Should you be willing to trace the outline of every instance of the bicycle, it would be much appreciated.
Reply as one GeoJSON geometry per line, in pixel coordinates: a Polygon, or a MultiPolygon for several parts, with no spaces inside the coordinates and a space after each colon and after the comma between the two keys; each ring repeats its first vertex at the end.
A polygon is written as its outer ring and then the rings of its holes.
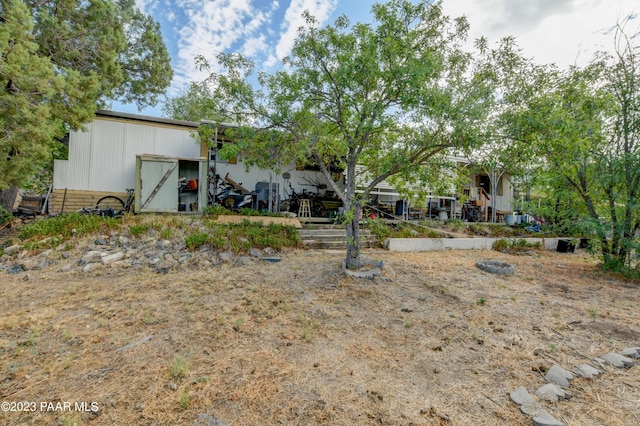
{"type": "Polygon", "coordinates": [[[125,202],[120,198],[112,195],[103,197],[99,199],[95,206],[82,208],[77,212],[84,214],[98,215],[104,217],[118,217],[130,212],[130,211],[135,199],[135,189],[126,189],[127,195],[125,202]]]}
{"type": "Polygon", "coordinates": [[[289,185],[291,193],[289,199],[281,201],[281,211],[287,211],[298,214],[301,199],[307,199],[310,201],[311,217],[327,217],[328,213],[327,210],[321,200],[319,199],[318,194],[303,191],[303,193],[297,193],[290,183],[289,185]]]}

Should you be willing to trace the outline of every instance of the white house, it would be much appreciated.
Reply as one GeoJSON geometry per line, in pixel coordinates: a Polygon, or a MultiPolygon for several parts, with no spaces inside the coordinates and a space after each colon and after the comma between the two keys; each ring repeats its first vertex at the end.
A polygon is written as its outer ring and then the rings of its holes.
{"type": "MultiPolygon", "coordinates": [[[[74,211],[94,204],[104,195],[115,195],[125,199],[127,188],[136,188],[136,212],[174,212],[200,210],[210,202],[207,190],[213,191],[210,177],[212,170],[223,179],[240,185],[247,190],[255,193],[263,205],[268,202],[270,186],[273,204],[288,199],[293,191],[318,193],[327,205],[327,210],[336,210],[339,204],[325,176],[317,170],[300,168],[293,164],[278,166],[279,172],[246,166],[242,157],[228,161],[216,157],[217,147],[209,148],[199,143],[191,134],[201,123],[98,110],[93,122],[87,124],[85,130],[70,132],[68,160],[55,160],[53,191],[49,199],[49,212],[74,211]],[[180,183],[189,181],[198,183],[187,190],[180,183]]],[[[488,219],[488,208],[491,198],[495,196],[496,208],[499,212],[512,211],[513,188],[506,176],[499,181],[497,194],[491,194],[486,175],[474,175],[462,190],[468,199],[482,207],[484,220],[488,219]]],[[[436,194],[424,205],[417,206],[423,213],[431,208],[448,208],[448,216],[460,216],[461,203],[456,202],[461,194],[452,187],[451,194],[436,194]]],[[[392,186],[383,181],[370,194],[392,210],[401,197],[392,186]]],[[[231,126],[222,124],[215,127],[218,145],[227,141],[225,130],[231,126]]],[[[340,186],[344,178],[340,173],[333,176],[340,186]]]]}

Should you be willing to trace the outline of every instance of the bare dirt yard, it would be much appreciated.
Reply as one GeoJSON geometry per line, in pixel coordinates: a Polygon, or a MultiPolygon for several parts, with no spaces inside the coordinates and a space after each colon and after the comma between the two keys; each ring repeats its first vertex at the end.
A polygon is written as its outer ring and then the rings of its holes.
{"type": "MultiPolygon", "coordinates": [[[[346,278],[339,269],[342,252],[292,250],[285,253],[277,264],[254,259],[244,266],[228,263],[161,274],[144,269],[102,269],[90,274],[48,270],[0,276],[0,401],[9,402],[0,413],[0,424],[7,425],[199,425],[372,425],[529,425],[533,423],[509,398],[510,392],[523,385],[531,394],[545,383],[544,373],[555,363],[569,370],[604,354],[640,344],[640,289],[637,284],[618,280],[599,271],[594,260],[583,253],[540,252],[520,257],[491,251],[460,251],[413,253],[366,252],[368,257],[386,262],[383,275],[371,280],[346,278]],[[474,264],[485,257],[508,262],[517,268],[513,276],[497,276],[480,270],[474,264]]],[[[569,389],[572,399],[542,406],[566,425],[631,425],[640,423],[640,364],[626,370],[603,366],[604,374],[593,379],[575,378],[569,389]]]]}

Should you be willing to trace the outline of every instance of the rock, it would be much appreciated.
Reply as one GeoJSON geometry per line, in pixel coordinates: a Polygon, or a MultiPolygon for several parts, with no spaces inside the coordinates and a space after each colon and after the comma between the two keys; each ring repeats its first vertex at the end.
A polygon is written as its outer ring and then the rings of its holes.
{"type": "Polygon", "coordinates": [[[100,263],[89,263],[85,265],[84,266],[82,270],[82,271],[86,273],[94,272],[96,270],[102,267],[102,264],[100,263]]]}
{"type": "Polygon", "coordinates": [[[620,353],[624,356],[631,358],[636,359],[640,358],[640,347],[629,347],[631,348],[626,348],[620,353]]]}
{"type": "Polygon", "coordinates": [[[65,251],[61,253],[61,258],[66,260],[67,259],[70,257],[69,253],[65,251]]]}
{"type": "Polygon", "coordinates": [[[123,269],[125,269],[131,267],[131,265],[129,262],[125,261],[117,261],[110,264],[109,267],[116,269],[118,268],[123,269]]]}
{"type": "Polygon", "coordinates": [[[570,387],[570,381],[574,379],[574,375],[572,373],[557,365],[553,365],[549,370],[545,376],[545,379],[550,382],[565,387],[570,387]]]}
{"type": "Polygon", "coordinates": [[[162,260],[156,264],[155,267],[157,272],[160,273],[167,273],[178,265],[177,262],[168,260],[162,260]]]}
{"type": "Polygon", "coordinates": [[[476,266],[483,271],[499,275],[510,275],[515,272],[515,268],[510,264],[490,259],[485,259],[477,261],[476,266]]]}
{"type": "Polygon", "coordinates": [[[20,265],[13,265],[8,269],[7,273],[12,274],[18,274],[24,272],[24,270],[22,266],[20,265]]]}
{"type": "Polygon", "coordinates": [[[225,424],[219,421],[213,417],[209,415],[205,414],[198,414],[195,418],[193,426],[226,426],[225,424]]]}
{"type": "Polygon", "coordinates": [[[227,262],[234,258],[234,253],[230,251],[223,251],[218,254],[218,257],[221,262],[227,262]]]}
{"type": "Polygon", "coordinates": [[[537,404],[538,403],[525,403],[520,406],[520,409],[522,413],[526,415],[533,416],[537,415],[540,409],[537,404]]]}
{"type": "Polygon", "coordinates": [[[96,245],[100,245],[102,246],[107,245],[107,241],[103,238],[99,238],[94,241],[95,246],[96,245]]]}
{"type": "Polygon", "coordinates": [[[9,255],[13,255],[20,252],[22,250],[22,246],[18,245],[11,245],[13,246],[6,247],[4,250],[4,254],[9,255]]]}
{"type": "Polygon", "coordinates": [[[367,259],[361,255],[356,263],[356,264],[360,264],[361,270],[351,270],[346,267],[346,261],[344,258],[341,262],[341,268],[345,275],[355,278],[363,278],[372,279],[376,276],[381,274],[384,267],[384,261],[378,261],[367,259]],[[372,268],[369,269],[364,269],[368,266],[372,268]]]}
{"type": "Polygon", "coordinates": [[[114,262],[122,260],[124,257],[124,252],[119,252],[112,254],[103,256],[101,259],[104,265],[108,265],[114,262]]]}
{"type": "Polygon", "coordinates": [[[98,261],[100,261],[103,256],[107,255],[107,253],[102,251],[93,250],[85,253],[82,257],[78,262],[78,266],[83,266],[89,263],[94,263],[98,261]]]}
{"type": "Polygon", "coordinates": [[[249,255],[252,257],[258,258],[262,258],[264,254],[263,255],[263,251],[257,248],[251,248],[249,252],[249,255]]]}
{"type": "Polygon", "coordinates": [[[272,256],[276,254],[276,250],[271,247],[267,247],[262,250],[264,256],[272,256]]]}
{"type": "Polygon", "coordinates": [[[36,260],[27,258],[27,259],[22,260],[19,264],[25,272],[33,269],[36,264],[36,260]]]}
{"type": "Polygon", "coordinates": [[[247,256],[239,256],[234,259],[233,264],[236,266],[244,266],[250,263],[251,262],[251,258],[247,256]]]}
{"type": "Polygon", "coordinates": [[[58,271],[61,272],[68,272],[72,269],[72,265],[68,263],[60,267],[58,271]]]}
{"type": "Polygon", "coordinates": [[[610,353],[602,356],[600,358],[611,365],[617,368],[631,368],[634,364],[634,360],[626,356],[614,353],[610,353]]]}
{"type": "Polygon", "coordinates": [[[528,404],[535,404],[536,402],[532,396],[528,392],[525,387],[522,386],[510,393],[510,399],[515,403],[519,405],[528,404]]]}
{"type": "Polygon", "coordinates": [[[533,417],[533,421],[534,425],[539,426],[565,426],[564,423],[556,419],[547,412],[541,409],[538,414],[538,415],[533,417]]]}
{"type": "Polygon", "coordinates": [[[586,378],[590,379],[602,373],[601,372],[601,371],[592,366],[588,364],[582,364],[574,367],[574,371],[579,377],[586,378]]]}
{"type": "Polygon", "coordinates": [[[552,383],[548,383],[539,388],[535,393],[539,400],[543,400],[554,403],[559,400],[568,399],[570,395],[562,389],[556,385],[552,383]]]}
{"type": "Polygon", "coordinates": [[[38,258],[40,259],[35,259],[35,263],[32,267],[31,270],[42,270],[47,266],[48,262],[49,261],[45,258],[38,258]]]}

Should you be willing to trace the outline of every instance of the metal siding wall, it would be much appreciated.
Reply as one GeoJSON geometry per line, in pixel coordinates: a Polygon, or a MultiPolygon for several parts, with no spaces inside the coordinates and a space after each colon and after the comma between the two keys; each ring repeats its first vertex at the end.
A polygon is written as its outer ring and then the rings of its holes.
{"type": "Polygon", "coordinates": [[[175,129],[159,127],[155,129],[155,137],[154,154],[168,156],[198,159],[200,158],[200,145],[190,135],[188,129],[175,129]]]}
{"type": "Polygon", "coordinates": [[[87,131],[72,131],[70,134],[70,148],[69,153],[68,168],[65,181],[60,183],[60,189],[66,188],[76,190],[85,190],[89,189],[89,177],[91,149],[92,145],[91,141],[94,127],[94,123],[87,124],[87,131]]]}
{"type": "Polygon", "coordinates": [[[176,157],[200,159],[200,145],[191,137],[188,128],[174,128],[104,119],[97,117],[93,122],[86,125],[87,131],[71,131],[70,142],[69,161],[55,161],[54,188],[64,189],[120,192],[135,185],[135,168],[136,154],[153,154],[176,157]]]}
{"type": "Polygon", "coordinates": [[[125,134],[125,142],[123,147],[122,174],[122,178],[126,189],[135,187],[136,171],[136,155],[149,154],[153,153],[155,129],[151,126],[131,123],[126,123],[125,134]]]}
{"type": "Polygon", "coordinates": [[[53,185],[53,189],[64,189],[68,180],[69,162],[68,160],[54,160],[53,185]]]}
{"type": "Polygon", "coordinates": [[[125,124],[117,122],[102,120],[95,120],[92,133],[92,147],[90,161],[90,170],[88,184],[90,189],[96,191],[105,191],[122,192],[128,186],[122,176],[123,164],[123,154],[125,139],[125,124]]]}

